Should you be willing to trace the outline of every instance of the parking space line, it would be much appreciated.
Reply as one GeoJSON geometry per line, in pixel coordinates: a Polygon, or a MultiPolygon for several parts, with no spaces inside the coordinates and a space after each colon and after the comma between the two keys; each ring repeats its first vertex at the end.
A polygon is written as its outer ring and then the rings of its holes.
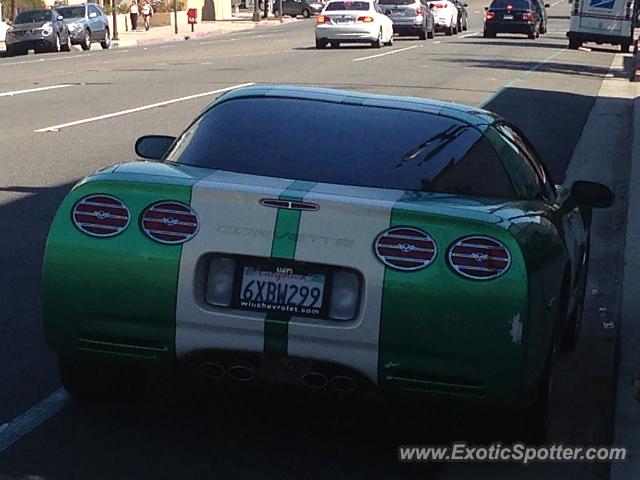
{"type": "Polygon", "coordinates": [[[130,114],[158,107],[172,104],[193,99],[216,94],[243,87],[254,85],[253,81],[252,83],[246,83],[215,90],[159,102],[152,104],[98,116],[75,121],[34,130],[35,133],[50,132],[56,132],[61,129],[78,125],[107,119],[130,114]]]}
{"type": "Polygon", "coordinates": [[[48,396],[26,411],[6,424],[0,425],[0,452],[4,451],[25,435],[32,431],[61,410],[69,400],[69,396],[63,388],[59,388],[48,396]]]}
{"type": "Polygon", "coordinates": [[[42,87],[30,89],[20,90],[5,92],[0,93],[0,97],[11,96],[44,91],[49,90],[64,88],[75,86],[78,85],[68,84],[62,84],[56,85],[46,87],[42,87]]]}
{"type": "Polygon", "coordinates": [[[370,56],[353,59],[354,62],[366,60],[380,57],[397,53],[420,47],[422,47],[422,45],[415,45],[413,46],[399,49],[379,54],[370,56]]]}

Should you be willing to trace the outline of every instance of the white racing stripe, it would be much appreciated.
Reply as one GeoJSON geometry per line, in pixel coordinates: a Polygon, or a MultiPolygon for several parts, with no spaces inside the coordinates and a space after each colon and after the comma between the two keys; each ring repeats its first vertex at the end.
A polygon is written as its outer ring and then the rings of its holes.
{"type": "Polygon", "coordinates": [[[0,426],[0,452],[4,451],[24,436],[39,426],[62,409],[69,400],[69,396],[62,387],[55,391],[19,416],[7,423],[0,426]]]}
{"type": "Polygon", "coordinates": [[[40,92],[50,90],[66,88],[78,85],[70,84],[61,84],[59,85],[55,85],[46,87],[42,87],[30,89],[20,90],[5,92],[0,93],[0,97],[12,96],[24,94],[40,92]]]}
{"type": "Polygon", "coordinates": [[[234,313],[226,308],[216,308],[205,304],[202,293],[208,269],[203,267],[203,277],[196,284],[196,265],[202,256],[213,252],[264,257],[270,257],[277,213],[278,209],[262,207],[258,201],[263,198],[276,198],[291,184],[292,180],[276,179],[227,172],[217,171],[196,183],[192,190],[191,205],[200,217],[200,230],[194,238],[183,245],[179,275],[176,314],[176,353],[179,358],[194,351],[217,348],[262,352],[264,347],[264,336],[265,314],[248,312],[234,313]]]}
{"type": "Polygon", "coordinates": [[[409,50],[420,47],[422,47],[422,45],[414,45],[414,46],[402,48],[400,49],[394,50],[379,54],[353,59],[354,62],[367,60],[385,56],[390,55],[409,50]]]}
{"type": "Polygon", "coordinates": [[[302,212],[295,260],[337,265],[353,268],[362,273],[365,281],[360,313],[357,319],[351,322],[334,322],[298,317],[292,318],[289,323],[288,348],[289,355],[329,361],[349,366],[361,372],[373,382],[377,384],[380,319],[384,271],[384,266],[372,253],[372,244],[378,234],[389,227],[392,208],[404,192],[390,190],[322,184],[318,184],[304,197],[304,201],[317,203],[320,207],[316,212],[302,212]]]}
{"type": "Polygon", "coordinates": [[[61,129],[98,121],[147,110],[180,102],[217,94],[243,87],[254,85],[254,83],[244,83],[220,89],[187,96],[160,102],[135,108],[84,119],[34,130],[35,133],[50,132],[55,132],[61,129]]]}

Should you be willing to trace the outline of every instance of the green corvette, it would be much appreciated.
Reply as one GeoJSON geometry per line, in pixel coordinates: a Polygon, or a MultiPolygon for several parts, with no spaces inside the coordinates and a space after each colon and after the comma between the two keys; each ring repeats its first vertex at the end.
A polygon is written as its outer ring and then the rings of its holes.
{"type": "Polygon", "coordinates": [[[86,399],[126,392],[144,385],[148,371],[178,363],[198,367],[204,375],[225,382],[275,381],[340,392],[397,394],[463,400],[526,411],[533,425],[543,424],[554,357],[560,347],[571,348],[577,339],[587,271],[591,208],[608,206],[613,198],[607,186],[581,181],[569,187],[555,187],[532,145],[516,128],[489,112],[466,106],[414,98],[383,96],[324,89],[256,85],[223,94],[177,138],[151,135],[136,142],[137,155],[153,161],[123,163],[101,170],[76,185],[59,208],[48,236],[44,264],[44,325],[47,342],[59,356],[62,382],[71,395],[86,399]],[[302,123],[309,135],[288,138],[286,124],[302,123]]]}

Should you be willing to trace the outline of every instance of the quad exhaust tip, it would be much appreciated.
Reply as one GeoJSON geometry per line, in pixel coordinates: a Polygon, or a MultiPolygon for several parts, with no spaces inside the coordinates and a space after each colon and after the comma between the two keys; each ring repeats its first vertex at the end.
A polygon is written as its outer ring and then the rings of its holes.
{"type": "Polygon", "coordinates": [[[231,367],[227,370],[227,374],[233,379],[240,382],[249,382],[255,379],[256,375],[254,369],[247,366],[241,365],[236,365],[231,367]]]}
{"type": "Polygon", "coordinates": [[[331,378],[330,383],[331,387],[336,390],[342,392],[352,392],[356,390],[357,385],[355,381],[351,377],[343,376],[335,376],[331,378]]]}
{"type": "Polygon", "coordinates": [[[225,368],[221,364],[213,362],[205,362],[200,365],[200,371],[203,376],[210,379],[220,379],[224,377],[225,373],[225,368]]]}
{"type": "Polygon", "coordinates": [[[310,388],[315,389],[320,389],[325,387],[329,384],[329,380],[327,376],[321,373],[317,372],[310,372],[304,374],[301,380],[304,385],[310,388]]]}

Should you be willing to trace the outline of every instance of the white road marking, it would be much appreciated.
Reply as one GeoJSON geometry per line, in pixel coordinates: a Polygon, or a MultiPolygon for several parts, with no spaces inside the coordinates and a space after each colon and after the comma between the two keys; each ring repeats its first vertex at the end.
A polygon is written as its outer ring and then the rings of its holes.
{"type": "Polygon", "coordinates": [[[474,32],[472,33],[466,34],[459,37],[460,38],[466,38],[479,35],[480,32],[474,32]]]}
{"type": "Polygon", "coordinates": [[[0,426],[0,452],[4,451],[25,435],[32,431],[61,410],[69,400],[69,396],[63,388],[59,388],[48,396],[26,411],[6,424],[0,426]]]}
{"type": "Polygon", "coordinates": [[[42,87],[30,89],[20,90],[5,92],[0,93],[0,97],[11,96],[30,93],[39,92],[49,90],[64,88],[71,87],[77,85],[69,84],[61,84],[59,85],[55,85],[46,87],[42,87]]]}
{"type": "MultiPolygon", "coordinates": [[[[37,63],[52,61],[56,61],[69,59],[73,59],[77,58],[77,55],[65,55],[63,56],[59,56],[51,58],[44,58],[33,60],[20,61],[14,62],[1,63],[2,66],[6,66],[19,65],[37,63]]],[[[90,54],[86,54],[82,56],[87,56],[90,54]]]]}
{"type": "Polygon", "coordinates": [[[422,47],[422,45],[415,45],[413,46],[404,48],[391,51],[375,55],[353,59],[354,62],[366,60],[380,57],[397,53],[420,47],[422,47]]]}
{"type": "Polygon", "coordinates": [[[435,41],[432,43],[437,44],[439,44],[443,42],[441,41],[435,41]]]}
{"type": "Polygon", "coordinates": [[[120,111],[98,116],[57,125],[34,130],[35,133],[50,132],[55,132],[61,129],[78,125],[107,119],[119,116],[126,115],[158,107],[180,102],[193,99],[225,92],[234,89],[254,85],[254,83],[244,83],[216,90],[201,93],[178,98],[160,102],[131,109],[120,111]]]}

